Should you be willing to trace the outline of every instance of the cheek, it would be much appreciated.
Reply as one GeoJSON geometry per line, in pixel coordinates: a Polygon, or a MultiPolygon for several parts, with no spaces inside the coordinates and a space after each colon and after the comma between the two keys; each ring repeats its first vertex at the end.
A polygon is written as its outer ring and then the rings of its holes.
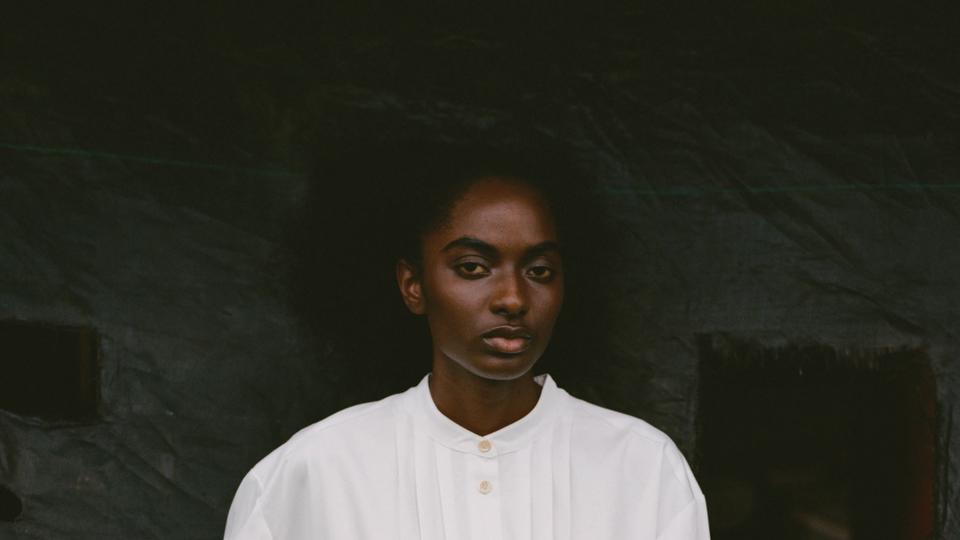
{"type": "Polygon", "coordinates": [[[455,332],[458,327],[468,326],[485,304],[485,296],[482,290],[474,283],[455,277],[442,276],[436,276],[428,283],[427,304],[427,314],[436,324],[455,332]]]}
{"type": "Polygon", "coordinates": [[[548,316],[553,319],[556,319],[562,307],[564,298],[564,290],[563,283],[561,282],[552,287],[542,289],[539,294],[539,302],[543,309],[544,317],[548,316]]]}

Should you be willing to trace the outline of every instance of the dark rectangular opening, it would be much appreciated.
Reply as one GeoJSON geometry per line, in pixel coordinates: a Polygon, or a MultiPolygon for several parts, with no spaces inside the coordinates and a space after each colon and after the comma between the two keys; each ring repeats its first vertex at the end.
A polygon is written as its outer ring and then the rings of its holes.
{"type": "Polygon", "coordinates": [[[18,414],[52,420],[70,420],[83,421],[93,419],[97,413],[99,397],[99,381],[98,337],[92,328],[17,321],[0,321],[0,408],[18,414]]]}
{"type": "Polygon", "coordinates": [[[820,345],[790,346],[769,348],[724,336],[700,336],[700,400],[698,452],[699,476],[708,502],[713,540],[777,539],[782,540],[920,540],[930,538],[934,531],[934,499],[936,400],[935,381],[923,350],[843,351],[820,345]]]}

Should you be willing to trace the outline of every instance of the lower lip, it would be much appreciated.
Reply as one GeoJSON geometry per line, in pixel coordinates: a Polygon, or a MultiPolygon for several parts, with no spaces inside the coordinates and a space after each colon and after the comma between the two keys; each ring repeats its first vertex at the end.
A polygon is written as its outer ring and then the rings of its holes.
{"type": "Polygon", "coordinates": [[[529,346],[530,342],[530,338],[517,338],[495,337],[486,337],[482,339],[486,345],[497,353],[506,354],[518,354],[524,352],[529,346]]]}

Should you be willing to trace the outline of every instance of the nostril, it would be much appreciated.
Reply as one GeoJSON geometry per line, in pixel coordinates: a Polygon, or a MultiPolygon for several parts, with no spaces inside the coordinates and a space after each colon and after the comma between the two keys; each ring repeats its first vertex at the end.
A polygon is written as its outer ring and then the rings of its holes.
{"type": "Polygon", "coordinates": [[[18,496],[4,486],[0,485],[0,521],[12,522],[22,513],[22,503],[18,496]]]}

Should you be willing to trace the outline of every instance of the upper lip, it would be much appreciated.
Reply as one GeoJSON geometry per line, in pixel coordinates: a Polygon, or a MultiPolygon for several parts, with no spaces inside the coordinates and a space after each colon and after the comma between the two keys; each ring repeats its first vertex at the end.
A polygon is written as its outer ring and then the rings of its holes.
{"type": "Polygon", "coordinates": [[[521,326],[503,325],[491,329],[483,333],[482,337],[487,338],[491,337],[512,338],[519,338],[530,339],[532,336],[529,330],[521,326]]]}

